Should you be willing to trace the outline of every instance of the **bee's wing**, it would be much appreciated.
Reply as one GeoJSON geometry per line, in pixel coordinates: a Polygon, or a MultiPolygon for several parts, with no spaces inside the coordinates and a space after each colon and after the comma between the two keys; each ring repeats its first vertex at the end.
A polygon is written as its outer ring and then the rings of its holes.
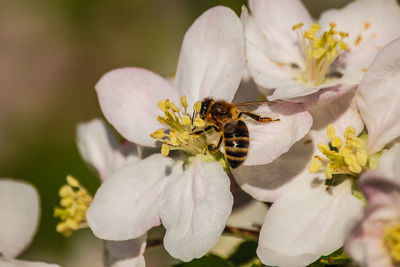
{"type": "Polygon", "coordinates": [[[257,112],[256,110],[261,107],[264,106],[271,106],[277,104],[277,102],[267,101],[249,101],[251,102],[246,102],[236,103],[232,104],[233,106],[243,112],[247,112],[259,115],[265,117],[269,117],[273,119],[279,118],[279,114],[272,111],[271,110],[267,111],[263,110],[262,112],[257,112]]]}

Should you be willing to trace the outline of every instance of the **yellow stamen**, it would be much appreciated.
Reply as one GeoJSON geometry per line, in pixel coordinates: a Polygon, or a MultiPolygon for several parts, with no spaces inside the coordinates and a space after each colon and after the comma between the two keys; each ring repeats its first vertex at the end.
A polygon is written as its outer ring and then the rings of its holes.
{"type": "Polygon", "coordinates": [[[79,187],[79,183],[75,178],[70,175],[68,175],[66,179],[68,184],[73,187],[79,187]]]}
{"type": "Polygon", "coordinates": [[[309,164],[309,169],[310,173],[315,173],[319,171],[322,165],[320,158],[320,157],[315,156],[312,161],[310,165],[309,164]]]}
{"type": "Polygon", "coordinates": [[[168,156],[169,152],[169,150],[168,143],[163,143],[162,146],[161,150],[161,154],[165,157],[168,156]]]}
{"type": "Polygon", "coordinates": [[[159,109],[164,112],[164,116],[158,116],[158,121],[165,126],[165,129],[160,129],[153,132],[150,136],[162,143],[161,148],[161,154],[165,157],[169,155],[171,150],[179,150],[185,152],[190,157],[200,155],[206,159],[206,161],[210,161],[210,159],[220,162],[222,154],[217,151],[208,151],[207,149],[210,144],[208,140],[212,140],[207,136],[214,133],[210,131],[203,132],[204,128],[207,126],[207,122],[200,117],[201,101],[197,101],[193,106],[193,115],[191,116],[187,111],[188,104],[185,96],[180,97],[180,108],[176,106],[174,102],[168,100],[168,99],[158,102],[159,109]]]}
{"type": "Polygon", "coordinates": [[[201,127],[200,128],[205,126],[205,124],[206,124],[204,120],[203,121],[200,117],[196,117],[196,119],[194,121],[193,125],[197,127],[201,127]]]}
{"type": "Polygon", "coordinates": [[[185,108],[185,110],[188,106],[186,96],[182,96],[180,100],[180,102],[181,106],[185,108]]]}
{"type": "Polygon", "coordinates": [[[296,24],[292,26],[292,29],[293,31],[298,29],[302,27],[304,25],[301,21],[301,23],[296,24]]]}
{"type": "Polygon", "coordinates": [[[75,230],[87,227],[86,216],[86,212],[93,200],[92,196],[85,189],[75,178],[71,176],[66,176],[67,184],[62,186],[59,191],[60,201],[60,207],[55,207],[54,212],[54,217],[58,218],[61,220],[56,227],[56,231],[66,236],[70,236],[75,230]]]}
{"type": "Polygon", "coordinates": [[[200,113],[201,107],[201,101],[197,101],[194,105],[194,111],[197,111],[195,112],[200,113]]]}
{"type": "Polygon", "coordinates": [[[185,115],[182,120],[182,124],[186,126],[192,125],[191,124],[192,122],[190,116],[186,115],[185,115]]]}
{"type": "Polygon", "coordinates": [[[157,130],[151,134],[151,137],[155,139],[159,139],[158,140],[163,138],[165,135],[165,130],[163,129],[159,129],[157,130]]]}
{"type": "Polygon", "coordinates": [[[344,38],[348,37],[348,34],[343,32],[339,32],[335,30],[336,24],[332,22],[329,24],[330,28],[328,30],[319,35],[316,34],[321,30],[321,25],[317,23],[311,24],[309,29],[303,32],[302,29],[303,24],[301,23],[297,24],[292,27],[292,30],[297,31],[299,41],[306,63],[306,68],[299,79],[301,81],[305,83],[311,83],[314,85],[318,85],[325,82],[327,78],[327,74],[332,64],[341,53],[347,49],[347,45],[343,41],[344,38]]]}
{"type": "Polygon", "coordinates": [[[384,232],[384,243],[386,247],[388,250],[393,262],[397,265],[398,264],[400,264],[400,222],[399,224],[386,228],[384,232]]]}
{"type": "Polygon", "coordinates": [[[324,164],[325,174],[328,179],[331,179],[334,174],[349,174],[354,175],[359,174],[366,165],[368,160],[368,156],[365,147],[365,142],[361,139],[355,136],[355,129],[351,126],[347,128],[344,134],[346,141],[344,142],[337,136],[333,125],[331,123],[327,128],[327,137],[331,140],[330,145],[319,143],[318,148],[327,159],[323,159],[316,155],[309,166],[309,171],[313,173],[317,172],[324,164]]]}

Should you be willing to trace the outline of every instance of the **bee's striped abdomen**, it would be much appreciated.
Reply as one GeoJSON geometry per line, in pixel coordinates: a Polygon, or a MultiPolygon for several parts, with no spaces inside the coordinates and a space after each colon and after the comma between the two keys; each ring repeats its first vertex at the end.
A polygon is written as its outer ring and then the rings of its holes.
{"type": "Polygon", "coordinates": [[[239,120],[236,127],[234,132],[228,133],[224,133],[225,156],[231,168],[235,168],[242,164],[245,160],[248,152],[249,142],[249,134],[248,129],[245,123],[241,120],[239,120]]]}

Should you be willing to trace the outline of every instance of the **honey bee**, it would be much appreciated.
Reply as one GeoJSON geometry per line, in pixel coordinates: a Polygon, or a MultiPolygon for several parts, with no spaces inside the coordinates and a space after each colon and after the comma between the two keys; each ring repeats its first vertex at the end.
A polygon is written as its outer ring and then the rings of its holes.
{"type": "Polygon", "coordinates": [[[231,168],[236,168],[244,162],[247,156],[249,144],[250,141],[248,128],[241,116],[245,115],[261,123],[271,123],[269,122],[279,121],[279,119],[273,119],[269,117],[262,117],[247,110],[249,108],[260,103],[265,104],[265,102],[246,102],[234,104],[221,100],[215,100],[211,98],[204,98],[201,103],[201,108],[199,114],[200,118],[206,121],[209,125],[202,130],[194,133],[206,132],[212,129],[221,134],[217,145],[213,144],[208,146],[208,151],[216,151],[220,148],[222,141],[224,141],[225,153],[225,157],[231,168]]]}

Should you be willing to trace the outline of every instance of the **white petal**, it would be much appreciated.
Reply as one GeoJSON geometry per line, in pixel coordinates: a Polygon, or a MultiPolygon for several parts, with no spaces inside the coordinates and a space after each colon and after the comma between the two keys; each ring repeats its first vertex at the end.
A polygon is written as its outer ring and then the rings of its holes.
{"type": "Polygon", "coordinates": [[[257,122],[251,119],[246,119],[246,124],[249,130],[250,143],[248,156],[243,165],[256,165],[269,163],[275,159],[280,155],[288,151],[292,145],[303,137],[309,130],[312,124],[312,118],[309,112],[305,111],[302,106],[294,103],[280,103],[267,106],[261,106],[254,112],[259,114],[275,112],[281,121],[266,124],[257,122]]]}
{"type": "Polygon", "coordinates": [[[124,241],[105,241],[105,253],[104,257],[107,263],[107,266],[118,267],[144,267],[144,259],[143,255],[146,245],[146,235],[141,236],[141,237],[124,241]]]}
{"type": "Polygon", "coordinates": [[[398,39],[382,49],[368,69],[360,85],[356,100],[362,117],[366,125],[368,132],[368,153],[371,154],[381,150],[384,146],[396,138],[400,136],[400,126],[399,122],[400,112],[400,86],[400,39],[398,39]]]}
{"type": "Polygon", "coordinates": [[[199,17],[188,30],[184,38],[180,54],[176,77],[176,83],[181,95],[186,95],[189,104],[201,100],[206,97],[212,97],[229,101],[232,100],[241,80],[244,69],[244,42],[242,26],[240,20],[232,10],[226,7],[218,6],[208,10],[199,17]]]}
{"type": "MultiPolygon", "coordinates": [[[[111,172],[115,170],[123,164],[125,160],[125,156],[117,150],[118,146],[117,141],[111,131],[101,119],[95,119],[86,123],[79,123],[76,130],[76,136],[78,148],[82,158],[97,171],[101,179],[104,180],[111,172]]],[[[136,157],[138,159],[138,154],[136,146],[132,146],[137,151],[132,151],[132,157],[136,157]]]]}
{"type": "Polygon", "coordinates": [[[111,71],[103,75],[95,87],[98,95],[100,106],[107,120],[128,140],[141,145],[148,146],[155,146],[155,140],[150,137],[150,134],[162,126],[157,120],[157,116],[162,114],[157,105],[158,100],[164,100],[168,98],[174,101],[179,101],[178,93],[169,81],[150,71],[138,68],[124,68],[111,71]]]}
{"type": "Polygon", "coordinates": [[[302,57],[298,44],[296,32],[292,30],[292,26],[301,22],[304,23],[306,28],[312,23],[312,19],[308,12],[300,0],[286,0],[276,1],[254,0],[249,0],[249,7],[257,25],[266,36],[270,43],[270,51],[269,55],[273,57],[275,61],[285,62],[300,62],[302,57]]]}
{"type": "Polygon", "coordinates": [[[320,23],[324,28],[328,27],[330,22],[335,22],[337,26],[337,30],[349,33],[349,37],[344,39],[351,51],[345,58],[346,63],[351,67],[355,64],[359,69],[367,67],[377,52],[379,48],[396,38],[400,35],[400,31],[399,27],[392,27],[400,24],[400,8],[395,0],[357,0],[338,10],[329,10],[323,13],[320,18],[320,23]],[[361,41],[357,41],[360,37],[361,41]]]}
{"type": "Polygon", "coordinates": [[[384,151],[383,155],[379,158],[379,162],[377,168],[377,169],[387,177],[390,178],[398,178],[400,181],[400,178],[398,174],[400,173],[399,166],[398,162],[400,162],[400,143],[397,143],[392,147],[388,150],[384,150],[384,151]]]}
{"type": "Polygon", "coordinates": [[[347,127],[350,126],[354,127],[357,135],[361,133],[364,128],[364,124],[359,114],[357,106],[354,101],[354,95],[355,91],[351,90],[344,95],[336,99],[330,103],[314,108],[311,112],[312,116],[313,114],[314,122],[312,128],[310,132],[315,143],[324,142],[328,142],[329,140],[327,136],[327,128],[329,124],[333,124],[335,128],[336,134],[338,136],[344,141],[344,133],[347,127]]]}
{"type": "Polygon", "coordinates": [[[322,255],[327,255],[338,249],[343,245],[347,232],[355,220],[360,217],[363,206],[363,202],[351,195],[351,185],[350,181],[344,181],[343,183],[327,191],[324,185],[316,186],[312,187],[310,183],[309,190],[296,191],[288,192],[276,201],[269,210],[266,216],[265,221],[260,233],[258,255],[264,264],[268,265],[291,266],[303,266],[312,262],[317,259],[322,255]],[[292,265],[295,258],[299,259],[299,264],[292,265]],[[277,256],[271,255],[268,251],[274,251],[277,256]],[[314,258],[309,256],[314,254],[314,258]]]}
{"type": "Polygon", "coordinates": [[[32,238],[38,227],[40,208],[38,192],[31,185],[21,182],[5,179],[0,179],[0,252],[3,256],[12,258],[18,255],[29,245],[32,240],[32,238]]]}
{"type": "Polygon", "coordinates": [[[166,179],[170,179],[171,166],[174,161],[170,158],[165,158],[159,154],[155,154],[145,159],[134,162],[123,166],[104,182],[96,193],[94,200],[87,213],[88,224],[96,236],[102,239],[111,240],[126,240],[139,237],[151,228],[160,224],[159,213],[157,206],[166,179]]]}
{"type": "Polygon", "coordinates": [[[167,251],[174,257],[186,261],[203,256],[216,244],[225,226],[226,221],[232,209],[233,199],[230,189],[230,182],[228,177],[219,163],[206,163],[196,158],[189,168],[179,175],[172,177],[165,189],[162,197],[163,201],[160,206],[160,216],[166,231],[164,239],[164,244],[167,251]]]}
{"type": "Polygon", "coordinates": [[[314,153],[316,145],[312,143],[310,137],[307,136],[292,146],[289,151],[281,156],[271,163],[265,165],[251,166],[241,166],[232,171],[236,180],[243,190],[259,201],[274,202],[287,191],[292,187],[296,187],[300,192],[304,185],[308,188],[311,175],[308,170],[308,166],[314,153]]]}
{"type": "Polygon", "coordinates": [[[58,267],[60,266],[56,264],[52,264],[41,262],[36,262],[19,260],[3,258],[0,257],[0,267],[58,267]]]}
{"type": "Polygon", "coordinates": [[[292,80],[293,75],[293,71],[290,66],[291,63],[296,61],[296,59],[291,58],[289,62],[277,64],[274,60],[273,55],[270,50],[270,43],[266,36],[257,25],[253,17],[248,15],[246,7],[243,7],[241,17],[243,22],[245,33],[247,66],[250,75],[255,81],[259,85],[266,89],[260,89],[263,93],[267,93],[266,90],[270,90],[279,86],[294,85],[297,83],[292,80]]]}

